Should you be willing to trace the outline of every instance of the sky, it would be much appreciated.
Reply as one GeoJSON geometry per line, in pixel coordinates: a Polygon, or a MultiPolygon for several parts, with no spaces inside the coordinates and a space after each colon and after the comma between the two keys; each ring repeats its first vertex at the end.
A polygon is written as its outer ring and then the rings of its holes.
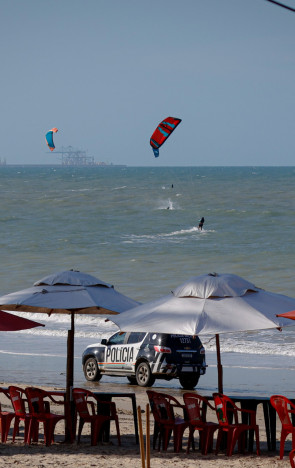
{"type": "MultiPolygon", "coordinates": [[[[48,152],[44,134],[54,126],[60,130],[55,136],[56,151],[68,146],[85,151],[97,161],[135,166],[293,166],[295,158],[295,14],[263,0],[0,0],[0,85],[0,128],[1,135],[0,158],[8,164],[59,164],[61,155],[48,152]],[[169,115],[183,120],[160,150],[160,157],[155,159],[149,143],[150,137],[159,122],[169,115]]],[[[295,0],[284,0],[285,4],[295,7],[295,0]]]]}

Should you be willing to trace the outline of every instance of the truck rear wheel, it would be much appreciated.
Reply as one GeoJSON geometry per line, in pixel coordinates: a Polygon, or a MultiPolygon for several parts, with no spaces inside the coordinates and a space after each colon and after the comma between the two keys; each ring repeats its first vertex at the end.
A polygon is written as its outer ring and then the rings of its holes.
{"type": "Polygon", "coordinates": [[[142,387],[149,387],[153,385],[155,381],[155,379],[152,374],[149,365],[145,362],[141,362],[138,366],[136,370],[136,380],[138,385],[142,387]]]}
{"type": "Polygon", "coordinates": [[[199,372],[193,372],[191,373],[184,373],[180,374],[179,379],[181,386],[186,390],[192,390],[197,386],[199,379],[200,375],[199,372]]]}

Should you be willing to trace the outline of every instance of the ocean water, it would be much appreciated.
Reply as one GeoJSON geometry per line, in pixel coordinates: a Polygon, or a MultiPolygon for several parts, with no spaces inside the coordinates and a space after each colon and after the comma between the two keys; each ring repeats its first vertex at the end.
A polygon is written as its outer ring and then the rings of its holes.
{"type": "MultiPolygon", "coordinates": [[[[212,272],[237,274],[267,290],[295,297],[294,271],[295,259],[294,235],[295,225],[295,167],[179,167],[175,168],[155,167],[98,167],[90,168],[8,166],[0,168],[0,214],[1,236],[0,240],[1,266],[0,295],[29,287],[37,280],[54,272],[72,268],[92,274],[105,281],[113,284],[118,291],[140,302],[145,302],[160,297],[192,276],[212,272]],[[203,215],[205,219],[203,231],[198,231],[198,221],[203,215]]],[[[221,347],[224,370],[224,390],[231,393],[240,392],[251,394],[292,393],[295,367],[295,326],[279,332],[275,330],[221,335],[221,347]]],[[[0,381],[65,386],[66,339],[69,322],[67,317],[57,315],[19,314],[44,323],[46,327],[20,332],[0,333],[0,381]]],[[[110,334],[118,328],[99,317],[79,315],[76,319],[75,348],[75,384],[85,384],[81,366],[81,355],[86,345],[99,341],[102,335],[110,334]]],[[[199,389],[208,394],[217,387],[215,341],[209,336],[202,339],[206,349],[208,367],[207,374],[200,380],[199,389]]],[[[128,387],[127,379],[104,377],[98,387],[112,382],[128,387]]],[[[178,381],[167,382],[160,381],[155,384],[164,388],[180,388],[178,381]]]]}

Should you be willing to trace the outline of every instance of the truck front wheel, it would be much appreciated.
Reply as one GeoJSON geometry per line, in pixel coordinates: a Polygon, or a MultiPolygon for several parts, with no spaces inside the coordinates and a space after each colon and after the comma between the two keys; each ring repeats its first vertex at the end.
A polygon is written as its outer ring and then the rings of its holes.
{"type": "Polygon", "coordinates": [[[100,380],[102,376],[100,372],[99,371],[97,363],[95,358],[92,357],[87,359],[83,367],[83,369],[86,380],[91,381],[98,381],[100,380]]]}

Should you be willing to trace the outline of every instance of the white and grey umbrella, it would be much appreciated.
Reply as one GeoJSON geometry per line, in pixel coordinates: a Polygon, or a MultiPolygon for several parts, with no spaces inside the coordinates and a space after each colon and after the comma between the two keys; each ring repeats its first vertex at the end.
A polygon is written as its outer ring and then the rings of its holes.
{"type": "Polygon", "coordinates": [[[33,287],[5,295],[0,298],[1,307],[5,310],[44,313],[51,315],[52,313],[67,314],[71,315],[71,328],[68,332],[67,357],[67,399],[70,400],[70,390],[73,385],[74,327],[74,314],[116,314],[127,310],[140,304],[139,303],[124,295],[116,291],[112,285],[108,284],[93,276],[77,271],[69,270],[71,271],[63,271],[46,277],[34,283],[33,287]]]}
{"type": "Polygon", "coordinates": [[[278,328],[291,325],[287,319],[277,317],[276,314],[289,311],[295,309],[295,299],[279,294],[264,291],[253,284],[234,274],[220,274],[214,273],[194,277],[173,290],[170,294],[153,301],[143,304],[131,310],[109,318],[113,322],[123,331],[141,331],[174,334],[199,335],[216,335],[217,358],[218,364],[218,383],[219,391],[223,391],[222,378],[222,368],[220,358],[219,334],[223,333],[278,328]]]}

